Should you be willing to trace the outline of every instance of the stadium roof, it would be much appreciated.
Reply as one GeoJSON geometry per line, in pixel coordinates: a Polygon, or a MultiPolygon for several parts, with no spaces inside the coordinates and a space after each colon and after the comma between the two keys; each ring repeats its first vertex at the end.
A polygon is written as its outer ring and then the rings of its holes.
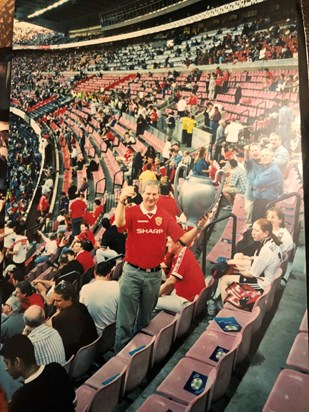
{"type": "MultiPolygon", "coordinates": [[[[101,12],[110,10],[115,8],[115,2],[108,0],[67,0],[61,5],[47,11],[42,15],[31,18],[29,18],[30,15],[55,3],[61,0],[16,0],[15,18],[20,21],[28,22],[52,29],[56,31],[64,32],[73,29],[100,24],[99,15],[101,12]]],[[[117,0],[117,7],[125,4],[127,5],[136,1],[137,0],[117,0]]]]}

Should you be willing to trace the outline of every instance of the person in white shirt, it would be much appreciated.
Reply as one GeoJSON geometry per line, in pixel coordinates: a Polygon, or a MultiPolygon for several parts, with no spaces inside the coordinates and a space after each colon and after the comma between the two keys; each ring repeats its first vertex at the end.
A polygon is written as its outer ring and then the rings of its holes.
{"type": "Polygon", "coordinates": [[[272,224],[273,228],[273,232],[278,238],[281,242],[281,249],[283,255],[292,250],[294,246],[293,238],[290,233],[285,226],[284,221],[284,214],[282,210],[276,207],[271,207],[266,212],[266,217],[272,224]]]}
{"type": "Polygon", "coordinates": [[[255,289],[259,291],[263,291],[267,285],[271,283],[277,269],[280,265],[282,260],[281,242],[272,231],[272,223],[268,220],[262,217],[254,222],[252,230],[252,237],[254,241],[260,242],[263,245],[255,252],[254,256],[246,256],[241,253],[236,254],[233,259],[226,262],[230,265],[235,264],[239,274],[224,275],[220,280],[221,298],[223,305],[228,293],[226,289],[234,282],[241,284],[248,284],[255,289]]]}
{"type": "Polygon", "coordinates": [[[35,263],[36,265],[45,261],[49,260],[52,255],[56,254],[58,248],[56,239],[57,237],[56,233],[52,233],[49,237],[45,236],[41,231],[38,231],[38,233],[42,238],[45,243],[46,243],[43,252],[35,259],[35,263]]]}
{"type": "Polygon", "coordinates": [[[99,336],[103,332],[104,327],[111,323],[116,321],[116,316],[118,307],[119,295],[119,285],[117,281],[111,281],[110,279],[111,263],[104,261],[97,264],[94,271],[95,277],[95,281],[83,286],[80,292],[80,302],[85,304],[95,324],[99,336]]]}

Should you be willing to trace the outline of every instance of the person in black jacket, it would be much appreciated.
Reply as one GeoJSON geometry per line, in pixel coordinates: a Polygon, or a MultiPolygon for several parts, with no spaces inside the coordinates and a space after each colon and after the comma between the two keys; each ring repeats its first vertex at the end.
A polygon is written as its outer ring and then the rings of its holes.
{"type": "Polygon", "coordinates": [[[12,398],[9,408],[9,412],[31,412],[35,411],[46,412],[74,412],[75,410],[73,403],[75,396],[74,388],[64,368],[59,364],[54,362],[47,365],[37,365],[35,359],[35,354],[33,345],[29,338],[20,334],[16,334],[7,340],[0,352],[4,359],[6,370],[14,379],[21,377],[24,379],[24,385],[15,392],[12,398]]]}

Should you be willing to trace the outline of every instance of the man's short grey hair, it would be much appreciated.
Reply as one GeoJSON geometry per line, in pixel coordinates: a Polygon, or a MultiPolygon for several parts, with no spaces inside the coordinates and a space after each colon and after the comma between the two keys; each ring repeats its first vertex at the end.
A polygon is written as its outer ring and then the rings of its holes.
{"type": "Polygon", "coordinates": [[[159,194],[160,192],[160,183],[156,180],[147,180],[143,182],[141,191],[142,195],[145,191],[147,186],[151,186],[159,188],[158,189],[159,194]]]}
{"type": "Polygon", "coordinates": [[[24,320],[25,326],[28,326],[32,328],[35,328],[43,324],[45,320],[45,315],[44,311],[40,306],[36,305],[32,305],[25,311],[24,316],[24,320]]]}
{"type": "Polygon", "coordinates": [[[16,313],[20,312],[21,308],[21,301],[18,297],[14,296],[10,296],[6,301],[5,304],[11,307],[12,312],[16,312],[16,313]]]}

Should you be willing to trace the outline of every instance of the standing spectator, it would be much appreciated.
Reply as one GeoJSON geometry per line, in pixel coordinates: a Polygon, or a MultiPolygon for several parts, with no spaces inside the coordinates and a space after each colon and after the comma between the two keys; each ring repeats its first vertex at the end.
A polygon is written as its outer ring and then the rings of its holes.
{"type": "Polygon", "coordinates": [[[68,214],[69,206],[69,199],[66,193],[67,192],[61,192],[60,198],[58,206],[59,213],[61,210],[65,210],[65,213],[68,214]]]}
{"type": "Polygon", "coordinates": [[[7,256],[9,261],[11,259],[14,264],[21,270],[23,270],[29,248],[30,247],[29,242],[27,236],[23,235],[24,231],[24,229],[23,225],[19,224],[15,225],[15,230],[16,236],[15,240],[7,251],[7,256]]]}
{"type": "Polygon", "coordinates": [[[142,153],[144,149],[142,148],[140,148],[133,158],[132,169],[132,178],[133,180],[138,178],[141,172],[143,165],[143,158],[142,153]]]}
{"type": "Polygon", "coordinates": [[[171,142],[172,138],[168,136],[162,151],[162,156],[165,163],[170,157],[171,142]]]}
{"type": "Polygon", "coordinates": [[[247,183],[245,194],[245,202],[246,220],[247,228],[251,228],[253,221],[252,222],[253,203],[254,199],[252,191],[252,184],[258,171],[260,167],[260,161],[261,149],[259,143],[253,143],[249,146],[245,146],[244,154],[245,158],[244,166],[246,171],[246,175],[247,183]]]}
{"type": "Polygon", "coordinates": [[[276,200],[282,194],[283,186],[283,180],[282,173],[278,167],[274,162],[273,152],[268,149],[263,149],[261,152],[261,161],[260,159],[261,166],[258,170],[256,175],[252,182],[252,188],[254,201],[253,204],[253,221],[265,216],[266,208],[267,204],[272,201],[276,200]]]}
{"type": "Polygon", "coordinates": [[[45,325],[45,315],[44,310],[39,306],[33,305],[25,311],[23,316],[24,318],[25,327],[23,333],[25,335],[30,339],[34,347],[36,362],[39,365],[46,365],[53,362],[59,363],[60,365],[64,365],[66,361],[64,348],[62,340],[59,334],[56,330],[45,325]]]}
{"type": "Polygon", "coordinates": [[[192,143],[193,129],[195,128],[196,124],[195,116],[193,115],[191,115],[187,123],[187,147],[191,147],[192,143]]]}
{"type": "Polygon", "coordinates": [[[74,200],[77,196],[77,187],[74,183],[72,179],[70,182],[70,187],[68,189],[68,195],[69,201],[70,201],[74,200]]]}
{"type": "Polygon", "coordinates": [[[230,179],[228,184],[224,185],[222,192],[224,196],[228,203],[224,210],[232,210],[232,205],[236,194],[239,193],[243,194],[245,193],[247,181],[246,180],[246,173],[244,168],[239,167],[237,161],[234,159],[229,160],[230,168],[230,179]]]}
{"type": "Polygon", "coordinates": [[[224,119],[220,119],[219,121],[219,125],[216,132],[215,141],[212,148],[213,148],[213,158],[217,160],[218,162],[220,159],[220,154],[222,149],[222,145],[225,141],[225,132],[226,122],[224,119]]]}
{"type": "Polygon", "coordinates": [[[187,103],[189,110],[189,111],[191,115],[195,115],[197,110],[198,100],[198,99],[195,93],[191,92],[190,96],[187,103]]]}
{"type": "Polygon", "coordinates": [[[216,77],[214,73],[212,73],[209,82],[209,89],[208,87],[209,92],[208,96],[209,100],[214,100],[215,96],[216,81],[216,77]]]}
{"type": "Polygon", "coordinates": [[[292,133],[291,130],[292,121],[293,122],[295,117],[293,112],[291,108],[289,106],[289,100],[284,100],[283,99],[281,109],[280,107],[278,115],[279,132],[282,142],[283,146],[288,150],[290,150],[290,138],[292,133]]]}
{"type": "Polygon", "coordinates": [[[167,280],[160,286],[159,296],[156,308],[158,310],[168,310],[176,313],[181,312],[188,302],[192,302],[205,286],[205,278],[200,266],[192,251],[180,240],[175,242],[168,236],[167,243],[168,252],[173,256],[171,268],[169,272],[167,280]]]}
{"type": "Polygon", "coordinates": [[[67,360],[73,355],[75,355],[80,348],[93,342],[98,337],[95,325],[85,305],[77,301],[77,297],[73,286],[68,282],[62,281],[57,285],[55,286],[53,295],[54,301],[57,311],[46,323],[46,325],[51,326],[58,331],[63,341],[67,360]]]}
{"type": "Polygon", "coordinates": [[[41,195],[39,202],[37,206],[37,210],[40,214],[40,218],[38,219],[44,219],[46,216],[48,212],[49,206],[49,202],[47,193],[41,195]]]}
{"type": "Polygon", "coordinates": [[[279,135],[275,133],[271,133],[269,141],[270,141],[270,147],[274,154],[274,163],[280,168],[282,172],[284,172],[288,165],[290,158],[290,156],[288,150],[282,145],[282,141],[280,136],[279,135]]]}
{"type": "Polygon", "coordinates": [[[180,216],[181,212],[178,207],[176,203],[175,198],[171,196],[170,191],[170,186],[167,184],[162,184],[161,182],[160,187],[160,195],[157,204],[158,207],[165,210],[166,211],[176,220],[176,216],[180,216]]]}
{"type": "Polygon", "coordinates": [[[176,105],[177,107],[177,113],[180,118],[184,117],[186,112],[187,107],[187,103],[183,96],[182,95],[176,105]]]}
{"type": "Polygon", "coordinates": [[[193,175],[196,176],[208,176],[209,174],[209,165],[205,158],[207,156],[207,152],[205,147],[201,147],[197,153],[194,160],[193,169],[193,175]]]}
{"type": "Polygon", "coordinates": [[[85,212],[87,208],[87,204],[84,200],[84,194],[80,192],[80,196],[72,201],[69,208],[70,212],[70,216],[72,220],[72,235],[74,236],[79,234],[80,232],[80,226],[83,218],[84,212],[85,212]]]}
{"type": "Polygon", "coordinates": [[[139,114],[137,120],[137,125],[136,134],[138,138],[142,141],[144,140],[141,137],[144,133],[147,127],[147,122],[143,115],[141,114],[139,114]]]}
{"type": "Polygon", "coordinates": [[[72,150],[70,155],[71,159],[71,165],[74,169],[76,167],[78,156],[78,152],[77,148],[75,144],[72,145],[72,150]]]}
{"type": "Polygon", "coordinates": [[[8,339],[2,348],[0,352],[3,357],[7,372],[15,379],[22,377],[24,381],[24,385],[15,392],[10,403],[10,411],[15,412],[45,411],[54,412],[75,412],[73,404],[75,397],[74,389],[64,368],[57,363],[52,363],[40,366],[36,364],[34,348],[32,343],[28,337],[17,334],[8,339]]]}
{"type": "Polygon", "coordinates": [[[133,330],[139,330],[144,327],[150,322],[152,313],[157,301],[161,280],[161,268],[160,264],[163,260],[166,242],[166,236],[170,236],[174,241],[181,239],[185,244],[190,244],[202,228],[206,221],[205,217],[201,219],[198,226],[186,233],[182,229],[168,213],[156,206],[159,196],[159,185],[157,181],[146,181],[143,185],[142,192],[143,202],[133,207],[125,208],[128,197],[134,196],[134,188],[129,186],[123,189],[120,197],[115,216],[115,223],[119,230],[127,230],[128,234],[126,249],[125,263],[120,282],[120,297],[117,318],[115,350],[118,352],[133,336],[133,330]]]}
{"type": "Polygon", "coordinates": [[[187,135],[188,124],[190,119],[187,112],[185,112],[185,113],[182,117],[181,121],[182,129],[182,143],[185,144],[188,148],[188,133],[187,135]]]}
{"type": "Polygon", "coordinates": [[[101,262],[96,265],[95,270],[95,281],[83,286],[80,292],[80,302],[86,306],[95,324],[98,335],[102,334],[104,328],[111,323],[116,321],[116,316],[118,307],[119,295],[119,282],[110,280],[110,273],[113,266],[107,262],[101,262]]]}
{"type": "Polygon", "coordinates": [[[171,138],[173,134],[175,127],[175,118],[172,111],[168,114],[166,121],[166,132],[167,136],[171,138]]]}
{"type": "Polygon", "coordinates": [[[18,333],[22,333],[23,327],[24,326],[23,315],[20,311],[21,311],[21,300],[15,296],[10,296],[5,302],[2,306],[1,329],[1,341],[2,343],[6,341],[6,339],[18,333]]]}
{"type": "Polygon", "coordinates": [[[85,199],[88,191],[89,186],[88,181],[86,177],[84,177],[80,187],[78,188],[78,192],[82,194],[83,192],[85,199]]]}
{"type": "Polygon", "coordinates": [[[104,210],[101,199],[97,198],[94,200],[94,204],[95,206],[92,213],[94,218],[95,218],[95,222],[103,213],[103,209],[104,210]]]}

